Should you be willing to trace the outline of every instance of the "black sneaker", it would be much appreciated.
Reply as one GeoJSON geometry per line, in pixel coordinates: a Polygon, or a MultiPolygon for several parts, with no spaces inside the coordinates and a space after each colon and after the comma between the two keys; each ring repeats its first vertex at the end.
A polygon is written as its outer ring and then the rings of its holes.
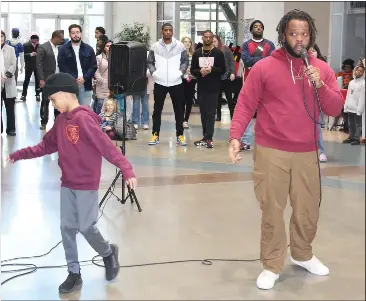
{"type": "Polygon", "coordinates": [[[69,274],[67,278],[59,287],[59,292],[64,294],[66,293],[70,293],[77,289],[81,288],[83,282],[82,281],[81,275],[79,272],[78,274],[76,273],[69,272],[69,274]]]}
{"type": "Polygon", "coordinates": [[[202,138],[202,139],[195,142],[194,143],[195,146],[206,146],[206,142],[204,138],[202,138]]]}
{"type": "Polygon", "coordinates": [[[206,145],[206,148],[213,148],[214,144],[213,146],[213,141],[211,140],[206,140],[205,144],[206,143],[205,147],[206,145]]]}
{"type": "Polygon", "coordinates": [[[120,268],[118,258],[118,249],[117,245],[113,244],[111,244],[112,253],[108,256],[103,258],[105,268],[106,278],[109,281],[113,280],[118,274],[120,268]]]}
{"type": "Polygon", "coordinates": [[[20,100],[22,101],[26,101],[26,96],[21,96],[20,100]]]}
{"type": "Polygon", "coordinates": [[[361,144],[360,141],[361,140],[355,139],[351,142],[351,145],[360,145],[361,144]]]}
{"type": "Polygon", "coordinates": [[[352,143],[353,141],[353,139],[349,137],[347,139],[343,140],[344,145],[345,144],[352,143]]]}
{"type": "Polygon", "coordinates": [[[241,143],[240,147],[240,151],[246,151],[250,150],[250,145],[249,145],[242,143],[241,143]]]}

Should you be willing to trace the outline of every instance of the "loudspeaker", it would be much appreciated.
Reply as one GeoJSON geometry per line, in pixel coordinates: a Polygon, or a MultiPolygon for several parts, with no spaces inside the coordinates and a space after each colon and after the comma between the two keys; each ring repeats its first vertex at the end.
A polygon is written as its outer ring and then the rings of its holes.
{"type": "Polygon", "coordinates": [[[132,94],[141,94],[146,90],[147,84],[146,71],[147,73],[147,49],[145,44],[138,42],[119,42],[121,43],[112,44],[110,48],[108,77],[109,83],[108,81],[109,90],[116,94],[124,93],[129,95],[132,94]]]}

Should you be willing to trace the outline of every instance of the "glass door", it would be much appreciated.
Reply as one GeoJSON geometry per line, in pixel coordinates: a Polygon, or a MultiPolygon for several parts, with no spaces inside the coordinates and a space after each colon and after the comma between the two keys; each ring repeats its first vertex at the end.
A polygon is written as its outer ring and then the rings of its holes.
{"type": "Polygon", "coordinates": [[[39,35],[40,40],[40,44],[42,44],[50,40],[52,36],[52,34],[56,29],[56,18],[50,17],[51,18],[43,17],[36,17],[34,26],[35,30],[39,35]]]}
{"type": "Polygon", "coordinates": [[[1,17],[1,30],[5,32],[6,36],[7,35],[9,34],[7,30],[7,17],[3,15],[1,17]]]}

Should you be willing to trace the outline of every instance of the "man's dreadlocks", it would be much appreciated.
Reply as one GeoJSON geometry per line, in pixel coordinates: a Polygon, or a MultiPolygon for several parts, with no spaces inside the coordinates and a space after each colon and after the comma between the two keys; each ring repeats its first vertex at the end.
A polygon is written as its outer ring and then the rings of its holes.
{"type": "Polygon", "coordinates": [[[315,43],[316,36],[317,32],[315,21],[309,14],[303,11],[297,9],[293,9],[295,10],[292,10],[282,17],[277,27],[278,37],[278,44],[282,46],[283,46],[284,41],[283,41],[285,34],[285,32],[290,21],[295,19],[296,20],[300,20],[307,21],[309,25],[310,35],[310,45],[308,46],[312,47],[315,43]]]}

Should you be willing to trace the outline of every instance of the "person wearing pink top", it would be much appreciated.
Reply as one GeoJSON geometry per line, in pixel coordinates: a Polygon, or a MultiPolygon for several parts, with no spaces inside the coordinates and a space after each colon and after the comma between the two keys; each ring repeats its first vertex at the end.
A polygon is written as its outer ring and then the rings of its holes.
{"type": "Polygon", "coordinates": [[[322,111],[329,116],[338,116],[344,103],[343,98],[337,84],[333,71],[328,64],[313,56],[308,57],[309,65],[307,69],[300,55],[301,51],[307,50],[314,45],[317,31],[313,18],[305,12],[298,10],[292,10],[281,19],[277,27],[280,49],[273,51],[271,55],[257,62],[253,67],[240,93],[230,128],[230,136],[229,155],[233,163],[239,162],[240,139],[257,108],[257,121],[255,126],[256,144],[253,155],[254,159],[253,181],[255,193],[262,211],[261,228],[261,246],[260,257],[264,268],[257,280],[257,288],[271,290],[283,269],[287,250],[287,239],[283,214],[289,194],[293,210],[290,223],[290,239],[291,261],[316,275],[328,275],[329,269],[314,256],[311,244],[315,237],[319,215],[320,181],[319,177],[317,148],[318,134],[317,123],[320,112],[317,100],[314,108],[314,81],[319,97],[322,111]],[[304,103],[304,97],[311,116],[316,109],[316,116],[311,118],[307,112],[304,103]]]}
{"type": "Polygon", "coordinates": [[[104,101],[110,97],[110,91],[108,85],[108,71],[109,67],[108,63],[109,53],[110,46],[114,43],[108,39],[103,45],[100,52],[96,57],[97,63],[97,69],[94,76],[95,78],[95,88],[96,102],[94,106],[96,114],[100,115],[103,105],[104,101]]]}

